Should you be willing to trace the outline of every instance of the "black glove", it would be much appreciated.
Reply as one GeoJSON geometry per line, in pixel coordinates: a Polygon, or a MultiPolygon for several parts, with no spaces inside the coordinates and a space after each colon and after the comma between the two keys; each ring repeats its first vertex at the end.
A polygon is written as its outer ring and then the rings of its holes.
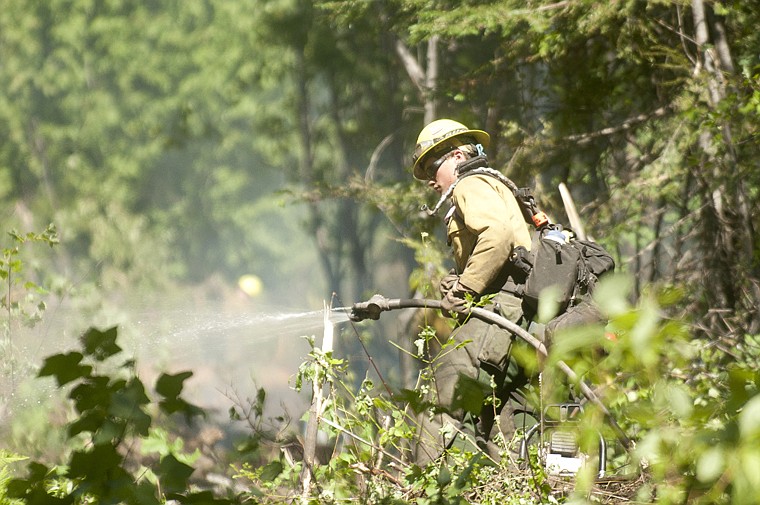
{"type": "Polygon", "coordinates": [[[440,280],[439,285],[439,291],[444,298],[446,294],[453,289],[460,278],[453,268],[449,273],[440,280]]]}

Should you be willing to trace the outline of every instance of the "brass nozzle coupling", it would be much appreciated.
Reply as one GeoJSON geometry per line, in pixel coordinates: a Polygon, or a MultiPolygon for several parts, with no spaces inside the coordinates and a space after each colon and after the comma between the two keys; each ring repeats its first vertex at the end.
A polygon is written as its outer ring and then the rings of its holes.
{"type": "Polygon", "coordinates": [[[368,301],[355,303],[352,307],[349,316],[349,320],[356,322],[362,321],[367,319],[378,320],[382,312],[390,310],[389,301],[388,299],[379,294],[375,294],[368,301]]]}

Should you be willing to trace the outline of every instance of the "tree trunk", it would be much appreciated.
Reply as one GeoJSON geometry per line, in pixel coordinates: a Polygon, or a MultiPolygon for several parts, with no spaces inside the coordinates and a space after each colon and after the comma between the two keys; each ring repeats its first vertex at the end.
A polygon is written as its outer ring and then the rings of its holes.
{"type": "MultiPolygon", "coordinates": [[[[424,115],[421,127],[437,118],[437,106],[436,93],[438,74],[438,54],[439,36],[433,36],[427,41],[426,52],[426,59],[424,68],[413,56],[401,40],[397,40],[396,45],[397,53],[410,78],[417,88],[424,106],[424,115]]],[[[399,354],[401,374],[405,387],[413,387],[413,379],[411,371],[417,369],[410,356],[415,353],[413,336],[417,332],[419,324],[418,311],[403,311],[398,317],[398,326],[401,330],[402,340],[398,344],[409,352],[399,354]]],[[[422,293],[418,290],[411,294],[412,297],[422,297],[422,293]]],[[[432,271],[429,265],[424,265],[425,271],[432,271]]]]}
{"type": "MultiPolygon", "coordinates": [[[[755,332],[760,326],[757,307],[760,302],[760,284],[752,266],[752,248],[755,238],[747,197],[741,175],[741,168],[732,139],[731,128],[727,118],[720,127],[721,139],[705,126],[699,137],[700,162],[696,167],[698,179],[702,180],[703,217],[701,221],[706,270],[714,275],[707,279],[706,289],[707,299],[714,313],[742,319],[745,327],[736,329],[743,334],[747,331],[755,332]]],[[[726,76],[731,74],[734,69],[729,46],[722,23],[712,13],[702,0],[692,0],[695,40],[699,54],[695,76],[705,78],[709,95],[709,105],[716,115],[720,114],[719,107],[727,95],[726,76]]],[[[732,325],[726,324],[722,315],[710,323],[710,330],[719,332],[732,331],[732,325]]]]}

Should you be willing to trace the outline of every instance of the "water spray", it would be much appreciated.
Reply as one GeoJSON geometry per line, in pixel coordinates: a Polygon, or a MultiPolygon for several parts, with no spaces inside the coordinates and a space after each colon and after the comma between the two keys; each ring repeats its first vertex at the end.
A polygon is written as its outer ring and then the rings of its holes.
{"type": "MultiPolygon", "coordinates": [[[[355,303],[351,308],[349,314],[349,320],[356,322],[362,321],[367,319],[378,320],[382,312],[406,308],[441,309],[441,304],[440,300],[422,299],[389,299],[377,294],[364,302],[355,303]]],[[[524,329],[513,322],[496,313],[481,307],[470,307],[470,315],[485,322],[494,324],[508,331],[534,348],[543,358],[548,358],[548,352],[543,343],[524,329]]],[[[598,396],[564,361],[558,360],[556,365],[573,383],[577,384],[584,397],[596,406],[604,413],[622,445],[627,449],[632,449],[632,443],[598,396]]]]}

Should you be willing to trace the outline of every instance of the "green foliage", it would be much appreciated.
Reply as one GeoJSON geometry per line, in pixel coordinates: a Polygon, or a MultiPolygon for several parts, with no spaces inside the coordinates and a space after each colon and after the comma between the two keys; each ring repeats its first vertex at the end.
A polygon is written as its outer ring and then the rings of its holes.
{"type": "Polygon", "coordinates": [[[271,223],[297,223],[297,212],[276,212],[277,199],[262,199],[284,183],[280,167],[274,168],[264,160],[272,149],[255,121],[268,106],[269,97],[254,101],[252,87],[267,70],[254,37],[266,17],[248,3],[214,2],[198,6],[175,1],[149,5],[132,1],[94,5],[88,0],[69,0],[41,5],[23,0],[7,8],[0,22],[0,55],[6,63],[0,71],[0,133],[6,141],[0,148],[0,208],[22,222],[56,221],[64,238],[56,267],[65,264],[81,284],[93,282],[103,289],[163,288],[171,281],[199,282],[217,272],[234,281],[243,273],[272,271],[269,265],[283,252],[271,246],[274,236],[289,251],[305,251],[295,262],[313,262],[307,248],[295,245],[299,238],[297,227],[273,227],[271,223]]]}
{"type": "Polygon", "coordinates": [[[33,243],[43,243],[52,248],[59,243],[56,227],[52,223],[41,233],[28,232],[24,235],[13,229],[7,233],[15,244],[9,247],[3,247],[0,259],[0,279],[3,283],[3,294],[0,300],[0,308],[7,312],[7,318],[3,326],[4,337],[8,337],[12,318],[20,318],[25,325],[32,325],[39,321],[45,309],[45,303],[39,299],[39,295],[46,293],[45,289],[33,282],[24,270],[24,264],[20,256],[23,250],[33,243]]]}
{"type": "Polygon", "coordinates": [[[443,264],[443,258],[441,252],[442,248],[441,244],[436,241],[436,237],[427,232],[421,232],[419,240],[413,240],[409,238],[403,241],[406,246],[415,251],[415,257],[419,266],[413,271],[409,279],[410,287],[413,291],[421,293],[425,297],[434,298],[438,287],[433,285],[432,280],[439,279],[444,276],[446,272],[439,266],[443,264]]]}
{"type": "MultiPolygon", "coordinates": [[[[560,334],[553,346],[544,380],[549,384],[561,378],[550,366],[560,359],[565,360],[590,383],[597,385],[603,400],[627,433],[637,441],[630,458],[620,458],[614,463],[627,465],[628,472],[643,471],[647,482],[638,491],[637,500],[658,503],[740,503],[752,503],[760,490],[756,475],[759,451],[758,424],[753,413],[758,403],[760,380],[756,367],[758,356],[757,337],[747,336],[732,352],[738,359],[723,367],[726,353],[716,349],[714,342],[694,338],[686,323],[666,318],[665,308],[679,299],[679,294],[666,290],[649,292],[637,307],[631,306],[627,300],[632,285],[626,278],[613,278],[604,281],[595,293],[597,301],[611,319],[606,332],[601,328],[570,331],[560,334]]],[[[599,431],[614,439],[600,412],[589,404],[584,415],[584,439],[592,450],[599,431]]],[[[591,480],[579,479],[577,491],[582,495],[591,489],[591,480]]]]}
{"type": "Polygon", "coordinates": [[[10,469],[13,464],[28,458],[17,455],[1,449],[0,454],[0,505],[20,505],[23,503],[19,500],[15,500],[7,497],[7,484],[11,477],[10,469]]]}
{"type": "MultiPolygon", "coordinates": [[[[736,358],[717,372],[715,367],[726,355],[709,342],[692,338],[687,325],[667,318],[665,308],[681,296],[672,290],[651,291],[638,306],[628,302],[632,283],[625,277],[611,277],[600,283],[594,296],[610,319],[609,326],[570,330],[556,336],[543,372],[545,403],[566,398],[570,385],[554,368],[560,358],[593,386],[621,426],[637,442],[632,453],[610,444],[610,467],[624,474],[643,475],[625,488],[627,500],[643,503],[749,503],[757,494],[756,470],[760,428],[757,418],[760,377],[758,373],[758,337],[748,336],[731,350],[736,358]]],[[[154,388],[160,400],[152,401],[134,371],[132,361],[121,362],[115,327],[104,331],[90,329],[81,337],[79,349],[46,358],[39,375],[52,377],[66,390],[77,418],[67,426],[69,458],[57,466],[31,460],[25,477],[6,480],[7,498],[28,503],[160,503],[170,498],[182,503],[277,503],[300,492],[303,464],[288,445],[257,462],[235,464],[238,483],[248,486],[239,498],[217,498],[212,492],[193,489],[190,479],[199,452],[186,452],[182,440],[155,426],[154,416],[176,414],[194,417],[202,412],[179,397],[190,372],[160,375],[154,388]],[[138,444],[142,454],[158,456],[153,465],[135,467],[126,455],[138,444]]],[[[596,485],[591,465],[580,473],[574,483],[560,482],[545,473],[537,447],[530,447],[529,469],[519,470],[510,456],[510,441],[499,440],[503,458],[495,462],[471,446],[452,446],[442,458],[422,468],[409,462],[409,445],[416,435],[414,414],[440,406],[428,403],[424,392],[433,389],[432,372],[437,363],[422,354],[415,356],[426,364],[417,390],[400,390],[390,395],[367,377],[355,390],[346,361],[314,348],[308,361],[299,368],[295,386],[302,388],[308,381],[326,387],[327,394],[319,414],[319,429],[328,442],[319,449],[324,458],[312,468],[315,486],[305,498],[310,503],[336,503],[348,500],[382,504],[581,503],[589,498],[609,504],[604,489],[596,485]]],[[[579,426],[581,448],[594,459],[600,432],[612,443],[616,436],[597,407],[587,403],[579,426]]],[[[457,387],[460,408],[476,413],[484,403],[495,401],[491,389],[476,381],[460,381],[457,387]]],[[[265,393],[259,389],[250,412],[234,409],[235,417],[254,427],[264,411],[265,393]]],[[[436,343],[436,334],[428,327],[420,334],[420,349],[436,343]]],[[[442,352],[451,352],[463,344],[451,340],[438,342],[442,352]]]]}
{"type": "MultiPolygon", "coordinates": [[[[360,297],[378,284],[377,272],[393,268],[396,288],[413,268],[411,245],[395,243],[431,232],[432,222],[420,218],[421,185],[414,186],[406,170],[411,144],[423,120],[423,110],[488,129],[494,135],[489,158],[522,185],[533,185],[547,210],[560,217],[563,208],[554,189],[559,182],[568,183],[594,236],[619,246],[620,259],[645,280],[673,279],[696,292],[672,310],[706,313],[715,305],[742,320],[754,321],[758,241],[749,223],[757,211],[757,170],[758,62],[757,11],[742,3],[706,3],[710,40],[697,44],[689,2],[631,1],[610,3],[500,0],[356,2],[315,1],[211,2],[193,5],[175,0],[152,4],[130,1],[94,5],[88,0],[69,0],[44,4],[23,0],[6,7],[0,25],[0,136],[0,208],[24,224],[55,221],[65,238],[53,270],[81,273],[104,289],[163,288],[171,281],[200,282],[217,273],[229,281],[251,271],[273,286],[283,278],[313,277],[313,264],[320,260],[320,280],[345,299],[360,297]],[[302,205],[283,211],[279,191],[286,184],[302,205]],[[720,68],[707,72],[707,48],[720,50],[720,68]],[[436,59],[428,62],[426,43],[436,39],[436,59]],[[417,67],[397,58],[400,47],[406,48],[417,67]],[[707,289],[693,273],[704,271],[712,277],[707,289]],[[315,248],[302,247],[313,236],[315,248]]],[[[706,326],[728,329],[712,316],[706,326]]]]}
{"type": "MultiPolygon", "coordinates": [[[[506,441],[502,441],[505,456],[500,463],[493,462],[474,445],[451,447],[442,458],[423,467],[411,463],[409,447],[416,436],[415,414],[430,409],[441,411],[441,407],[429,401],[424,393],[435,388],[431,371],[437,364],[421,354],[418,359],[427,360],[421,383],[416,390],[403,389],[390,395],[369,378],[365,378],[357,389],[353,388],[345,362],[314,347],[308,361],[300,366],[295,387],[302,388],[306,381],[316,381],[316,387],[326,387],[327,395],[324,399],[318,418],[319,429],[327,443],[318,448],[324,455],[312,469],[314,486],[302,499],[309,503],[339,503],[347,500],[381,504],[459,504],[489,502],[516,504],[540,503],[552,491],[540,483],[544,476],[538,466],[531,472],[518,472],[507,454],[506,441]]],[[[249,483],[248,496],[259,503],[277,503],[301,490],[303,462],[293,457],[289,449],[285,449],[282,456],[258,466],[248,464],[238,465],[237,479],[249,483]]],[[[479,412],[484,402],[494,401],[492,389],[463,380],[457,388],[463,405],[479,412]],[[476,398],[468,394],[474,387],[479,393],[476,398]]],[[[420,335],[422,349],[438,338],[429,326],[420,335]]],[[[451,339],[437,344],[444,352],[451,352],[463,344],[451,339]]]]}
{"type": "Polygon", "coordinates": [[[59,243],[56,227],[51,223],[42,233],[28,232],[24,234],[12,229],[7,233],[12,241],[12,245],[0,248],[0,284],[2,292],[0,296],[0,310],[3,314],[0,336],[0,352],[3,357],[0,367],[0,399],[3,403],[10,404],[13,397],[21,392],[18,387],[18,376],[21,376],[34,365],[20,359],[16,339],[21,327],[31,328],[40,322],[47,306],[43,297],[49,292],[36,281],[40,276],[38,272],[29,268],[33,244],[47,244],[51,249],[59,243]]]}
{"type": "Polygon", "coordinates": [[[129,360],[117,364],[111,376],[106,371],[122,351],[116,343],[117,331],[115,327],[104,331],[91,328],[80,338],[81,350],[47,357],[39,373],[40,377],[53,376],[59,386],[69,387],[68,397],[78,417],[67,426],[68,443],[73,450],[67,461],[51,467],[36,461],[28,463],[26,477],[14,479],[7,483],[7,496],[30,504],[65,503],[102,503],[159,504],[170,498],[180,503],[232,503],[228,500],[216,498],[206,491],[192,491],[189,480],[194,469],[191,465],[194,458],[184,453],[181,442],[170,442],[165,431],[153,428],[153,415],[181,413],[190,418],[201,414],[202,410],[180,399],[183,382],[190,376],[190,372],[173,375],[163,374],[157,379],[156,392],[162,399],[156,403],[157,411],[151,414],[151,402],[140,379],[134,373],[134,363],[129,360]],[[160,457],[156,465],[135,471],[128,457],[131,446],[140,443],[144,453],[158,453],[160,457]]]}
{"type": "MultiPolygon", "coordinates": [[[[490,161],[520,184],[535,186],[542,205],[553,215],[563,215],[555,184],[569,184],[589,232],[611,249],[634,280],[599,288],[598,296],[611,318],[617,344],[609,342],[602,327],[567,334],[554,343],[548,369],[560,358],[600,388],[621,424],[639,440],[634,460],[645,457],[649,481],[638,501],[746,502],[757,494],[758,271],[760,242],[754,222],[760,200],[758,121],[760,111],[759,12],[753,2],[705,3],[709,40],[698,40],[690,2],[636,1],[609,2],[396,0],[385,2],[271,0],[234,2],[23,0],[4,3],[0,30],[0,209],[17,229],[55,222],[62,237],[54,258],[36,249],[33,262],[20,261],[31,243],[57,243],[57,229],[26,235],[15,232],[0,261],[7,336],[15,323],[36,323],[43,313],[45,276],[73,274],[105,289],[162,288],[171,280],[198,282],[219,271],[227,280],[259,271],[267,288],[289,277],[301,279],[280,295],[284,301],[325,284],[348,300],[375,288],[379,279],[402,291],[415,258],[423,268],[413,271],[411,289],[432,295],[431,280],[443,273],[443,245],[418,207],[431,198],[409,180],[407,157],[425,111],[491,131],[490,161]],[[396,54],[404,46],[425,75],[411,79],[396,54]],[[313,252],[297,232],[300,225],[315,239],[313,252]],[[309,263],[320,257],[320,277],[309,263]],[[290,192],[274,194],[288,180],[290,192]]],[[[199,412],[179,397],[188,374],[165,375],[157,386],[162,399],[154,405],[140,381],[129,375],[108,376],[98,369],[119,356],[114,330],[92,332],[79,349],[48,358],[41,370],[66,390],[80,417],[68,427],[74,470],[32,462],[25,492],[32,502],[64,501],[75,493],[107,493],[92,454],[110,463],[114,478],[129,480],[113,447],[156,436],[151,409],[195,417],[199,412]]],[[[338,356],[314,355],[320,366],[304,365],[298,380],[326,381],[348,398],[328,413],[333,437],[349,437],[355,446],[317,472],[338,490],[321,498],[356,495],[392,504],[420,497],[423,489],[440,501],[459,499],[479,488],[472,479],[495,469],[463,457],[456,468],[469,476],[462,483],[439,467],[385,479],[373,463],[384,451],[399,455],[411,432],[406,412],[367,382],[353,395],[338,356]]],[[[168,443],[156,472],[170,489],[181,489],[188,469],[178,446],[168,443]]],[[[277,460],[251,470],[257,479],[281,479],[277,491],[296,481],[299,465],[277,460]]],[[[135,486],[134,500],[158,501],[154,481],[135,486]]],[[[428,408],[415,390],[395,395],[412,410],[428,408]]],[[[462,384],[469,407],[474,409],[477,384],[462,384]]],[[[13,343],[6,338],[4,367],[14,366],[13,343]]],[[[589,426],[599,427],[601,415],[588,408],[589,426]]],[[[435,336],[430,329],[417,340],[420,349],[435,336]]],[[[183,497],[189,503],[207,499],[201,492],[183,497]]],[[[493,502],[510,500],[491,487],[493,502]]],[[[591,487],[585,476],[576,499],[591,487]]]]}

